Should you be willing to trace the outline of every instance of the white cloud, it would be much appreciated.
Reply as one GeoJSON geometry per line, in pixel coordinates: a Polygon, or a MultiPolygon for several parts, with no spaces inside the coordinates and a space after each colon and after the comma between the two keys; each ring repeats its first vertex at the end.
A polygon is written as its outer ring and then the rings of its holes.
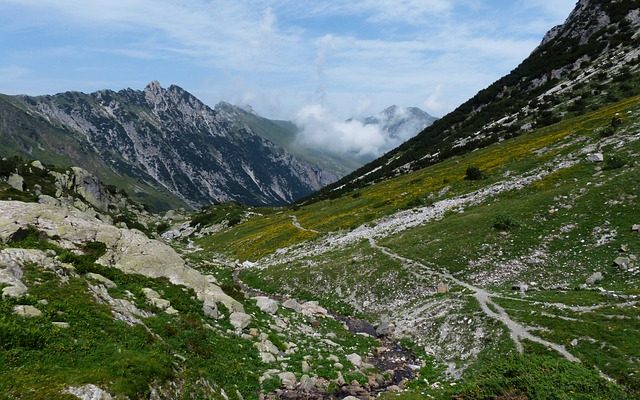
{"type": "Polygon", "coordinates": [[[355,120],[347,121],[340,120],[335,114],[325,107],[319,104],[314,104],[302,108],[295,117],[294,122],[302,129],[297,139],[307,145],[329,150],[340,154],[354,154],[358,156],[378,156],[387,146],[387,138],[377,125],[364,125],[360,122],[355,120]]]}

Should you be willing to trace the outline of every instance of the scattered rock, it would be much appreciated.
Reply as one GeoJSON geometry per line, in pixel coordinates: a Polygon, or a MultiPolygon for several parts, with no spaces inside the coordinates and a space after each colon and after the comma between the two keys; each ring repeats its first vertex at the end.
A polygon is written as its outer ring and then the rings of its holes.
{"type": "Polygon", "coordinates": [[[114,283],[114,282],[103,276],[99,274],[93,273],[88,273],[84,276],[87,278],[101,283],[108,288],[114,288],[118,286],[114,283]]]}
{"type": "Polygon", "coordinates": [[[15,174],[12,174],[8,177],[7,182],[13,189],[20,191],[24,191],[24,178],[20,175],[13,173],[15,174]]]}
{"type": "Polygon", "coordinates": [[[376,335],[379,337],[383,337],[390,336],[393,334],[395,326],[387,319],[383,319],[376,329],[376,335]]]}
{"type": "Polygon", "coordinates": [[[31,166],[40,170],[44,170],[45,168],[42,163],[38,160],[34,160],[31,164],[31,166]]]}
{"type": "Polygon", "coordinates": [[[640,232],[640,224],[636,224],[632,225],[632,229],[631,227],[632,232],[640,232]]]}
{"type": "Polygon", "coordinates": [[[32,318],[33,317],[38,317],[42,315],[42,312],[38,309],[30,305],[16,305],[13,309],[14,314],[24,317],[32,318]]]}
{"type": "Polygon", "coordinates": [[[619,251],[625,253],[625,252],[629,252],[629,246],[625,244],[624,244],[620,247],[619,251]]]}
{"type": "Polygon", "coordinates": [[[294,299],[288,299],[281,305],[284,307],[292,310],[299,313],[302,312],[302,308],[300,304],[294,299]]]}
{"type": "Polygon", "coordinates": [[[353,353],[346,356],[347,360],[357,368],[360,368],[362,365],[362,357],[357,354],[353,353]]]}
{"type": "Polygon", "coordinates": [[[529,285],[521,282],[513,285],[512,286],[512,290],[516,290],[522,292],[520,293],[524,293],[528,291],[529,287],[529,285]]]}
{"type": "Polygon", "coordinates": [[[307,375],[303,375],[300,380],[299,389],[305,392],[310,392],[315,390],[316,386],[316,378],[312,377],[310,377],[307,375]]]}
{"type": "Polygon", "coordinates": [[[301,363],[301,369],[304,374],[309,373],[311,370],[310,366],[307,361],[304,361],[304,359],[301,363]]]}
{"type": "Polygon", "coordinates": [[[597,272],[593,274],[586,279],[586,283],[589,285],[594,285],[594,284],[603,280],[603,275],[601,272],[597,272]]]}
{"type": "Polygon", "coordinates": [[[292,372],[283,372],[278,374],[278,376],[280,379],[283,387],[287,389],[291,390],[295,389],[296,385],[297,382],[296,377],[292,372]]]}
{"type": "Polygon", "coordinates": [[[52,326],[53,325],[57,327],[62,329],[66,329],[70,327],[69,323],[65,322],[52,322],[52,326]]]}
{"type": "Polygon", "coordinates": [[[245,328],[250,324],[252,320],[251,316],[245,313],[241,312],[235,312],[230,315],[229,320],[231,324],[237,331],[241,331],[245,328]]]}
{"type": "Polygon", "coordinates": [[[614,261],[614,265],[623,270],[626,271],[633,267],[633,263],[630,257],[617,257],[614,261]]]}
{"type": "Polygon", "coordinates": [[[278,308],[278,302],[265,296],[259,296],[254,298],[256,301],[257,307],[262,311],[269,314],[274,314],[277,312],[278,308]]]}
{"type": "Polygon", "coordinates": [[[112,400],[112,396],[107,392],[92,384],[87,384],[87,385],[76,387],[70,387],[64,390],[64,392],[72,395],[82,400],[112,400]]]}
{"type": "Polygon", "coordinates": [[[442,294],[448,293],[449,292],[449,288],[447,284],[443,282],[439,282],[437,286],[437,293],[442,294]]]}
{"type": "Polygon", "coordinates": [[[604,157],[602,153],[592,153],[587,156],[587,161],[594,163],[599,163],[604,162],[604,157]]]}
{"type": "Polygon", "coordinates": [[[309,316],[320,315],[327,316],[328,312],[325,308],[321,307],[317,301],[307,301],[301,305],[301,313],[309,316]]]}
{"type": "Polygon", "coordinates": [[[148,303],[162,310],[166,310],[171,306],[169,301],[165,299],[161,298],[160,294],[154,290],[149,288],[143,288],[142,291],[146,298],[148,303]]]}

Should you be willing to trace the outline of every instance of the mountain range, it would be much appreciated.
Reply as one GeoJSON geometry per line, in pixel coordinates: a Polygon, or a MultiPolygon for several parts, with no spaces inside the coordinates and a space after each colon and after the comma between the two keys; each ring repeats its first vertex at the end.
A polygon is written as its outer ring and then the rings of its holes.
{"type": "Polygon", "coordinates": [[[310,193],[335,180],[335,176],[314,165],[301,161],[255,132],[226,107],[210,108],[189,93],[177,86],[162,88],[158,82],[152,82],[142,91],[128,89],[117,92],[106,90],[88,94],[69,92],[51,96],[1,96],[0,113],[4,124],[0,138],[5,152],[37,158],[45,162],[67,165],[82,165],[109,183],[129,188],[135,198],[158,209],[185,205],[191,207],[231,201],[257,205],[285,204],[310,193]]]}

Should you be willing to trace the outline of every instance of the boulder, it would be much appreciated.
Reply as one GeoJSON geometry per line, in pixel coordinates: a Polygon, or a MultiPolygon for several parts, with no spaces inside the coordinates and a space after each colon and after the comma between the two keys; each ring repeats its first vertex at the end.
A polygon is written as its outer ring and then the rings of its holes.
{"type": "Polygon", "coordinates": [[[316,386],[316,378],[314,377],[310,377],[307,375],[303,375],[300,380],[299,389],[304,392],[311,392],[315,390],[316,386]]]}
{"type": "Polygon", "coordinates": [[[104,266],[117,268],[126,273],[138,274],[152,278],[166,278],[175,285],[183,285],[194,290],[199,300],[208,305],[222,303],[231,312],[244,312],[242,304],[226,294],[219,286],[211,283],[198,271],[187,266],[182,258],[169,246],[159,241],[150,239],[139,231],[117,228],[86,214],[72,207],[10,201],[2,201],[0,205],[0,241],[5,241],[20,229],[24,229],[30,225],[57,241],[63,247],[72,249],[81,247],[85,242],[94,241],[105,243],[108,251],[96,262],[104,266]]]}
{"type": "Polygon", "coordinates": [[[529,287],[527,284],[521,282],[513,285],[512,286],[512,290],[520,291],[522,293],[526,293],[524,292],[528,291],[529,287]]]}
{"type": "Polygon", "coordinates": [[[38,160],[33,160],[30,165],[35,168],[40,170],[44,170],[45,168],[42,163],[38,160]]]}
{"type": "Polygon", "coordinates": [[[42,315],[42,312],[38,309],[30,305],[16,305],[13,309],[14,314],[20,316],[29,318],[38,317],[42,315]]]}
{"type": "Polygon", "coordinates": [[[57,326],[55,327],[62,329],[66,329],[70,327],[69,323],[65,322],[52,322],[52,325],[57,326]]]}
{"type": "Polygon", "coordinates": [[[302,311],[301,305],[294,299],[288,299],[281,305],[284,307],[292,310],[299,313],[302,311]]]}
{"type": "Polygon", "coordinates": [[[92,384],[89,384],[81,386],[75,387],[69,387],[63,391],[76,397],[81,400],[112,400],[112,396],[107,392],[92,384]]]}
{"type": "Polygon", "coordinates": [[[383,319],[376,329],[376,335],[379,337],[391,336],[393,334],[395,326],[387,319],[383,319]]]}
{"type": "Polygon", "coordinates": [[[592,153],[587,156],[587,161],[594,163],[600,163],[604,161],[604,157],[602,153],[592,153]]]}
{"type": "Polygon", "coordinates": [[[283,372],[277,375],[280,379],[283,387],[287,389],[291,390],[295,389],[297,381],[296,376],[291,372],[283,372]]]}
{"type": "Polygon", "coordinates": [[[640,232],[640,224],[636,224],[632,225],[632,229],[631,227],[632,232],[640,232]]]}
{"type": "Polygon", "coordinates": [[[360,368],[362,365],[362,358],[360,355],[353,353],[346,356],[347,360],[357,368],[360,368]]]}
{"type": "Polygon", "coordinates": [[[614,261],[614,265],[620,269],[626,271],[633,267],[633,263],[631,259],[628,257],[617,257],[614,261]]]}
{"type": "Polygon", "coordinates": [[[274,314],[277,312],[278,308],[278,302],[265,296],[259,296],[254,298],[256,301],[257,307],[262,311],[269,314],[274,314]]]}
{"type": "Polygon", "coordinates": [[[350,318],[345,320],[345,322],[349,331],[355,333],[362,333],[371,336],[376,337],[376,329],[371,324],[363,320],[353,319],[350,318]]]}
{"type": "Polygon", "coordinates": [[[603,277],[603,275],[601,272],[597,272],[593,274],[586,279],[586,284],[589,285],[593,285],[598,282],[602,281],[603,277]]]}
{"type": "Polygon", "coordinates": [[[328,312],[325,308],[321,307],[317,301],[307,301],[301,305],[301,312],[302,314],[310,316],[319,315],[327,316],[328,312]]]}
{"type": "Polygon", "coordinates": [[[235,312],[230,315],[229,320],[231,324],[237,331],[241,331],[245,328],[250,324],[252,320],[251,316],[245,313],[241,312],[235,312]]]}
{"type": "Polygon", "coordinates": [[[444,294],[449,292],[449,287],[446,283],[442,282],[441,282],[439,283],[438,283],[436,291],[440,294],[444,294]]]}
{"type": "Polygon", "coordinates": [[[88,273],[84,276],[87,278],[98,282],[101,283],[108,288],[114,288],[118,286],[114,283],[114,282],[103,276],[99,274],[95,273],[88,273]]]}
{"type": "Polygon", "coordinates": [[[20,191],[24,191],[24,179],[21,175],[17,174],[13,173],[15,174],[12,174],[8,177],[7,182],[13,189],[20,191]]]}

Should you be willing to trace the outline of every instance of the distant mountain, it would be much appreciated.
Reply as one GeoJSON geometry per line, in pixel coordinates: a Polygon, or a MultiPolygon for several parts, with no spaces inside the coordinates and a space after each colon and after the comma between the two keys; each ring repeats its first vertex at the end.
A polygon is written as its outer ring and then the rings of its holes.
{"type": "Polygon", "coordinates": [[[513,71],[479,93],[455,110],[397,148],[324,189],[318,197],[332,197],[365,185],[422,168],[453,156],[466,153],[498,141],[527,133],[533,129],[553,124],[564,118],[582,114],[586,111],[640,93],[640,3],[636,0],[580,0],[564,24],[550,30],[538,48],[513,71]]]}
{"type": "Polygon", "coordinates": [[[391,138],[399,141],[399,144],[413,137],[429,126],[433,124],[437,119],[419,108],[415,107],[401,107],[394,105],[387,108],[375,116],[367,117],[361,121],[366,125],[376,125],[391,138]]]}
{"type": "Polygon", "coordinates": [[[281,147],[256,132],[258,124],[250,124],[223,106],[212,109],[178,86],[162,88],[158,82],[152,82],[142,91],[128,89],[117,92],[106,90],[90,94],[71,92],[50,96],[0,96],[0,142],[3,155],[21,155],[52,163],[79,165],[101,177],[105,182],[116,184],[130,191],[134,197],[159,209],[185,205],[196,207],[217,202],[234,201],[254,205],[282,205],[309,194],[336,179],[334,175],[306,162],[300,161],[281,147]]]}
{"type": "Polygon", "coordinates": [[[300,133],[300,128],[290,121],[272,120],[260,116],[247,106],[237,106],[224,102],[216,104],[215,109],[231,115],[233,119],[244,124],[257,134],[275,144],[281,147],[301,161],[317,166],[332,176],[341,177],[364,165],[366,161],[346,155],[339,154],[320,148],[307,145],[301,141],[297,140],[300,133]]]}

